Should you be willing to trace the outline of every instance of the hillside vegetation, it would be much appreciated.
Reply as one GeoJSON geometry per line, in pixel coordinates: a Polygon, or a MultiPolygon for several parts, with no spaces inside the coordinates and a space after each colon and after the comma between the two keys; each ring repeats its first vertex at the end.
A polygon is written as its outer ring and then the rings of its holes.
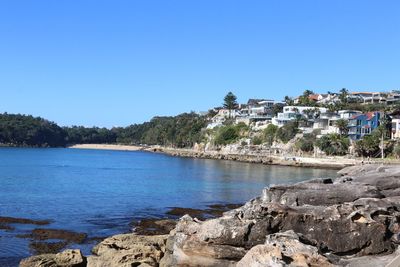
{"type": "Polygon", "coordinates": [[[11,114],[0,114],[0,144],[10,146],[43,147],[62,147],[67,145],[89,143],[111,144],[115,143],[132,144],[165,145],[177,147],[190,147],[202,140],[202,130],[206,125],[206,117],[198,115],[192,112],[169,117],[155,117],[151,121],[140,124],[136,124],[126,127],[121,127],[109,129],[105,128],[76,126],[68,127],[60,127],[55,123],[39,117],[34,117],[29,115],[11,114]]]}

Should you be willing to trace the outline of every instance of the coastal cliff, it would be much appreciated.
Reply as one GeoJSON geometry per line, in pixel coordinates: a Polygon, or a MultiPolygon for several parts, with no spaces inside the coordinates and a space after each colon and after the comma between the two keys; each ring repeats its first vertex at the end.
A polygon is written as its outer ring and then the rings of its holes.
{"type": "Polygon", "coordinates": [[[399,255],[397,248],[400,241],[400,165],[384,166],[371,164],[344,168],[339,173],[340,177],[333,179],[316,179],[289,185],[275,185],[264,189],[261,196],[250,201],[240,207],[224,213],[221,217],[202,221],[187,215],[183,216],[169,234],[149,236],[130,234],[117,235],[103,240],[93,250],[93,255],[85,257],[79,250],[67,250],[61,253],[34,256],[21,261],[20,266],[110,266],[270,266],[385,266],[399,255]]]}

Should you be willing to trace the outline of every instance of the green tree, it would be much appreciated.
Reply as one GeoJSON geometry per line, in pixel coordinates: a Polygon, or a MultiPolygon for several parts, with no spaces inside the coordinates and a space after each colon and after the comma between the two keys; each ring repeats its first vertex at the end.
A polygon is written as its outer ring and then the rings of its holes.
{"type": "Polygon", "coordinates": [[[380,144],[381,140],[379,131],[373,130],[372,134],[364,136],[361,140],[358,140],[355,144],[355,152],[360,156],[362,156],[375,157],[380,155],[380,144]]]}
{"type": "Polygon", "coordinates": [[[298,123],[295,121],[290,121],[285,125],[279,128],[276,133],[276,138],[280,140],[284,143],[286,143],[295,137],[296,135],[299,131],[298,127],[298,123]]]}
{"type": "Polygon", "coordinates": [[[275,140],[276,133],[278,130],[278,126],[271,124],[269,124],[263,131],[263,138],[264,142],[265,142],[270,146],[272,145],[274,140],[275,140]]]}
{"type": "Polygon", "coordinates": [[[214,139],[214,143],[217,145],[225,145],[233,143],[239,140],[239,138],[240,138],[248,136],[249,127],[245,124],[243,123],[239,123],[235,125],[230,125],[222,126],[217,128],[215,133],[214,134],[215,138],[214,139]]]}
{"type": "Polygon", "coordinates": [[[316,145],[324,152],[328,155],[343,155],[347,154],[350,143],[348,138],[347,138],[335,133],[331,134],[330,134],[322,136],[321,138],[317,140],[316,145]]]}
{"type": "Polygon", "coordinates": [[[292,98],[288,96],[285,96],[284,99],[285,104],[288,106],[290,106],[294,105],[294,102],[292,98]]]}
{"type": "Polygon", "coordinates": [[[348,102],[348,90],[346,88],[342,88],[340,91],[339,98],[341,103],[343,104],[347,104],[348,102]]]}
{"type": "Polygon", "coordinates": [[[340,119],[335,122],[335,126],[338,128],[339,132],[340,136],[347,135],[348,131],[348,121],[343,119],[340,119]]]}
{"type": "Polygon", "coordinates": [[[223,107],[229,110],[229,117],[231,117],[231,111],[236,109],[238,105],[237,101],[237,97],[231,92],[227,92],[229,93],[224,97],[224,100],[223,107]]]}
{"type": "Polygon", "coordinates": [[[302,138],[297,141],[295,145],[298,149],[304,152],[313,152],[314,148],[314,145],[316,141],[316,134],[312,133],[308,134],[304,134],[302,138]]]}

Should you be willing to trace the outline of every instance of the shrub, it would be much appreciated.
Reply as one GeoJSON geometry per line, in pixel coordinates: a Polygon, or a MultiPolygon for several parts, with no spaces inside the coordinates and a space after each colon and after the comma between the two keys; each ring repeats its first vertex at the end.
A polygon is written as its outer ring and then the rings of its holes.
{"type": "Polygon", "coordinates": [[[272,145],[272,144],[275,139],[276,133],[278,129],[278,126],[271,124],[269,124],[263,131],[263,141],[267,143],[268,145],[272,145]]]}
{"type": "Polygon", "coordinates": [[[226,127],[221,127],[218,131],[215,139],[215,143],[218,145],[224,145],[232,143],[236,141],[239,137],[239,136],[236,130],[233,126],[224,126],[226,127]]]}
{"type": "Polygon", "coordinates": [[[316,141],[316,135],[314,134],[304,134],[303,138],[302,138],[296,142],[296,147],[300,150],[304,152],[313,152],[314,150],[314,145],[316,141]]]}
{"type": "Polygon", "coordinates": [[[400,144],[398,143],[394,146],[393,150],[393,154],[396,158],[400,158],[400,144]]]}
{"type": "Polygon", "coordinates": [[[263,143],[263,139],[259,136],[254,136],[252,140],[251,141],[252,144],[255,145],[261,145],[263,143]]]}
{"type": "Polygon", "coordinates": [[[318,141],[317,139],[316,145],[324,152],[328,155],[343,155],[347,154],[349,146],[350,143],[348,138],[338,135],[340,134],[333,133],[335,134],[330,134],[322,136],[318,141]]]}
{"type": "Polygon", "coordinates": [[[276,134],[276,138],[280,140],[284,143],[286,143],[295,137],[296,135],[299,131],[297,122],[292,121],[290,122],[289,122],[285,125],[277,130],[276,134]]]}

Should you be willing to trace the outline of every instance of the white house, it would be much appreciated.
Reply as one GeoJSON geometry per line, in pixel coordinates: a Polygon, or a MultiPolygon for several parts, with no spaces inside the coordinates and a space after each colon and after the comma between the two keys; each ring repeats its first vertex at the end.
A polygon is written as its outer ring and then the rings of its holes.
{"type": "Polygon", "coordinates": [[[400,139],[400,118],[392,118],[392,131],[391,138],[394,139],[400,139]]]}
{"type": "Polygon", "coordinates": [[[206,127],[209,129],[211,129],[222,125],[222,123],[226,121],[226,119],[230,118],[234,119],[242,114],[237,110],[219,109],[217,114],[211,119],[211,123],[206,127]]]}
{"type": "Polygon", "coordinates": [[[286,124],[290,121],[296,120],[297,119],[304,118],[308,120],[312,120],[316,117],[317,113],[321,114],[322,113],[326,113],[328,109],[324,108],[317,107],[295,106],[286,106],[283,108],[283,112],[277,114],[277,117],[272,118],[272,123],[277,126],[280,127],[284,126],[286,124]]]}

